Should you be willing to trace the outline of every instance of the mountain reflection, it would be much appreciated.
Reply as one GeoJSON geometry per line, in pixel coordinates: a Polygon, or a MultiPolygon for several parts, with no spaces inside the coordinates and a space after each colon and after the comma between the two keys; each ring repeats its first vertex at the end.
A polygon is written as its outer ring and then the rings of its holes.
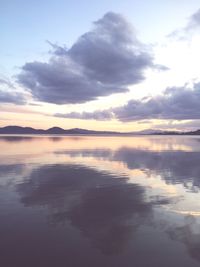
{"type": "Polygon", "coordinates": [[[34,139],[34,137],[28,136],[19,136],[11,135],[9,136],[0,136],[0,141],[13,142],[13,143],[26,141],[30,141],[34,139]]]}
{"type": "Polygon", "coordinates": [[[68,221],[90,239],[93,245],[100,249],[104,254],[113,254],[120,253],[127,244],[132,232],[136,231],[141,224],[145,224],[147,220],[151,220],[153,206],[168,203],[159,198],[153,201],[145,201],[145,190],[137,184],[127,184],[127,177],[120,177],[97,171],[93,169],[77,166],[57,165],[43,166],[33,171],[27,181],[18,185],[17,189],[21,196],[22,203],[27,206],[46,205],[49,209],[52,223],[56,224],[68,221]]]}

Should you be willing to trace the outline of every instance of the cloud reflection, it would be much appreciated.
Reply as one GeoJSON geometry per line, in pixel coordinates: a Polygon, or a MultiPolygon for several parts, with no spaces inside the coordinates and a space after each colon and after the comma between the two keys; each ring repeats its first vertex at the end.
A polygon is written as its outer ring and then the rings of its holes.
{"type": "Polygon", "coordinates": [[[153,211],[153,206],[165,204],[169,202],[159,198],[149,201],[145,200],[145,189],[138,185],[127,183],[128,177],[111,175],[105,172],[105,173],[93,169],[75,165],[57,165],[45,165],[34,170],[30,176],[25,182],[18,185],[17,189],[21,197],[21,202],[26,206],[46,206],[50,213],[51,222],[54,224],[63,223],[69,223],[81,231],[81,233],[89,239],[94,247],[98,248],[103,254],[117,254],[122,252],[127,246],[132,234],[140,225],[150,221],[153,211]]]}
{"type": "Polygon", "coordinates": [[[178,226],[169,227],[167,230],[168,235],[169,235],[172,240],[179,241],[185,244],[189,254],[190,254],[192,258],[197,259],[195,260],[200,261],[200,225],[197,220],[194,216],[188,215],[189,216],[185,216],[183,224],[184,225],[178,226]]]}
{"type": "MultiPolygon", "coordinates": [[[[193,218],[199,210],[198,198],[199,182],[199,153],[198,143],[191,138],[148,137],[142,138],[103,138],[91,137],[52,139],[48,137],[36,137],[33,143],[26,140],[9,142],[2,140],[2,159],[0,166],[1,214],[5,215],[0,225],[2,247],[7,251],[3,260],[7,258],[13,263],[8,266],[13,266],[17,258],[18,262],[31,261],[30,266],[36,266],[34,253],[44,253],[40,258],[40,262],[46,262],[40,266],[62,266],[62,262],[70,266],[158,266],[199,266],[199,217],[193,218]],[[19,255],[10,259],[8,255],[14,254],[19,255]],[[15,246],[23,240],[21,246],[15,246]],[[24,251],[28,252],[25,260],[24,251]],[[13,230],[8,230],[7,224],[13,230]],[[157,257],[152,257],[155,252],[157,257]]],[[[22,263],[15,266],[24,266],[22,263]]]]}
{"type": "Polygon", "coordinates": [[[155,151],[139,149],[132,148],[126,147],[122,147],[114,151],[107,149],[89,149],[62,151],[57,151],[56,154],[65,154],[71,157],[84,157],[82,158],[90,157],[98,159],[102,159],[111,161],[122,162],[129,170],[137,169],[141,170],[147,173],[153,173],[156,175],[160,175],[167,183],[174,184],[183,184],[184,187],[194,192],[198,192],[200,188],[200,166],[199,164],[200,152],[196,151],[155,151]]]}

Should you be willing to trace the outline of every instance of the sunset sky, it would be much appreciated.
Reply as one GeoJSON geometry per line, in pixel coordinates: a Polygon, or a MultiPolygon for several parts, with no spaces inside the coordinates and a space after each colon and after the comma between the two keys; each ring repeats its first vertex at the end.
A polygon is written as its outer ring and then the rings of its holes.
{"type": "Polygon", "coordinates": [[[166,1],[150,0],[125,0],[121,1],[107,0],[98,1],[36,0],[2,0],[0,7],[1,14],[0,19],[2,41],[0,53],[0,127],[9,125],[28,126],[47,129],[53,126],[57,126],[67,129],[76,127],[98,130],[133,131],[146,129],[193,130],[200,128],[200,0],[170,0],[166,1]]]}

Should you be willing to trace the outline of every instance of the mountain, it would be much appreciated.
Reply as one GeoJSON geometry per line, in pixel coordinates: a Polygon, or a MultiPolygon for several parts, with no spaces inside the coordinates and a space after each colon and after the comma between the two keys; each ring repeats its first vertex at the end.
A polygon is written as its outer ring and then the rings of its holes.
{"type": "Polygon", "coordinates": [[[189,135],[200,135],[200,128],[199,130],[193,131],[186,133],[189,135]]]}
{"type": "Polygon", "coordinates": [[[5,126],[7,127],[0,128],[0,134],[37,134],[39,130],[33,129],[35,128],[27,127],[11,126],[5,126]]]}
{"type": "Polygon", "coordinates": [[[45,130],[45,133],[48,134],[65,134],[65,130],[59,127],[51,127],[53,128],[49,128],[48,130],[45,130]]]}
{"type": "Polygon", "coordinates": [[[161,134],[165,132],[161,130],[149,129],[145,129],[145,130],[130,132],[133,134],[145,135],[156,134],[161,134]]]}
{"type": "Polygon", "coordinates": [[[0,134],[48,134],[52,135],[56,134],[63,135],[72,134],[88,135],[99,135],[97,134],[106,135],[111,135],[115,134],[117,135],[122,133],[120,133],[109,131],[98,131],[88,130],[84,129],[76,128],[65,130],[59,127],[53,127],[46,130],[40,129],[35,129],[30,127],[12,126],[5,126],[7,127],[0,128],[0,134]]]}
{"type": "Polygon", "coordinates": [[[0,134],[29,134],[39,134],[58,135],[56,134],[63,135],[119,135],[125,136],[134,135],[200,135],[200,129],[195,131],[185,132],[166,131],[149,129],[144,130],[140,131],[130,132],[127,133],[110,131],[99,131],[91,130],[76,128],[66,130],[59,127],[53,127],[46,130],[40,129],[35,129],[31,127],[11,126],[8,126],[0,128],[0,134]]]}

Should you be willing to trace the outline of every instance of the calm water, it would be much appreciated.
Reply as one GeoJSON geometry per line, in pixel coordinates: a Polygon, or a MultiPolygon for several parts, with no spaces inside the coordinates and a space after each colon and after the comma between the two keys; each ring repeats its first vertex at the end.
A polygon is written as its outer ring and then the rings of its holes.
{"type": "Polygon", "coordinates": [[[164,136],[134,137],[34,137],[0,136],[0,267],[7,267],[123,267],[163,267],[167,266],[196,267],[200,265],[200,137],[170,137],[164,136]]]}

